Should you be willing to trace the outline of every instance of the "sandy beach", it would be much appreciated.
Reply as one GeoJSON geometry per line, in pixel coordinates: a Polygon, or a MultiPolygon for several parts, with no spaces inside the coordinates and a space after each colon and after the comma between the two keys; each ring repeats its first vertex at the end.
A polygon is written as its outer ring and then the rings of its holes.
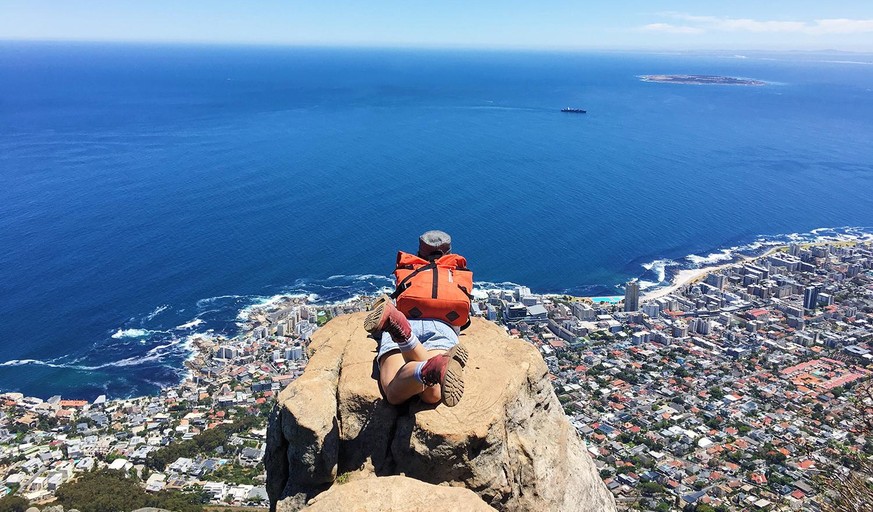
{"type": "MultiPolygon", "coordinates": [[[[710,266],[694,269],[688,269],[680,270],[674,278],[670,286],[657,289],[643,295],[641,301],[653,300],[667,295],[686,285],[696,282],[704,278],[707,274],[740,264],[752,262],[766,257],[778,251],[787,249],[788,245],[780,245],[771,248],[762,254],[755,256],[741,256],[734,261],[718,265],[710,266]]],[[[803,248],[819,245],[852,246],[857,244],[859,240],[825,240],[820,242],[806,243],[799,244],[803,248]]]]}
{"type": "Polygon", "coordinates": [[[719,271],[733,266],[754,261],[768,256],[780,250],[786,249],[787,245],[782,245],[771,248],[761,255],[755,256],[739,256],[736,260],[723,264],[692,269],[686,269],[680,270],[674,278],[672,284],[667,287],[657,289],[643,295],[641,301],[653,300],[670,294],[684,286],[698,281],[702,279],[711,272],[719,271]]]}
{"type": "MultiPolygon", "coordinates": [[[[711,272],[718,271],[735,265],[743,261],[736,261],[715,266],[706,267],[695,269],[688,269],[680,270],[674,278],[670,286],[657,289],[643,295],[641,301],[647,301],[656,299],[670,294],[684,286],[695,282],[703,278],[711,272]]],[[[745,262],[752,259],[753,258],[746,258],[745,262]]]]}

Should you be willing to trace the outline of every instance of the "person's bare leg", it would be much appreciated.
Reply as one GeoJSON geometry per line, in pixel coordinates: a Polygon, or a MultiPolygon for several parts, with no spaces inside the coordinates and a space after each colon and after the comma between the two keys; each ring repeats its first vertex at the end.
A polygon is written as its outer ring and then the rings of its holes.
{"type": "MultiPolygon", "coordinates": [[[[401,404],[410,398],[421,393],[427,389],[424,385],[415,378],[415,364],[407,364],[400,352],[392,352],[382,357],[380,364],[380,382],[385,393],[387,401],[393,405],[401,404]]],[[[434,386],[428,389],[439,388],[434,386]]]]}
{"type": "Polygon", "coordinates": [[[419,343],[411,350],[405,352],[401,352],[405,361],[408,362],[422,362],[428,359],[433,356],[433,352],[441,353],[443,351],[428,351],[423,345],[419,343]]]}
{"type": "Polygon", "coordinates": [[[450,407],[455,406],[463,394],[463,367],[460,361],[443,351],[435,350],[430,352],[431,357],[425,362],[406,362],[399,352],[391,352],[380,359],[380,382],[388,402],[394,405],[399,405],[415,395],[420,395],[423,401],[430,404],[443,403],[450,407]]]}

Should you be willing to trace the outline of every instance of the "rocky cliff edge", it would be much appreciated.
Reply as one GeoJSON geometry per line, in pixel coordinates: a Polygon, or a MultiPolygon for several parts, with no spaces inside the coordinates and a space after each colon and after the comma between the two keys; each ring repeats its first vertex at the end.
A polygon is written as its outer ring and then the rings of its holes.
{"type": "Polygon", "coordinates": [[[403,406],[393,407],[382,398],[377,384],[374,360],[376,344],[363,329],[364,313],[336,317],[316,333],[310,346],[311,356],[304,374],[282,391],[269,423],[266,457],[267,485],[272,510],[295,510],[336,483],[339,474],[340,481],[371,482],[354,486],[337,485],[329,492],[353,503],[367,496],[355,496],[356,489],[387,485],[385,476],[402,475],[425,483],[467,488],[488,505],[500,511],[615,511],[615,501],[602,482],[581,440],[564,415],[550,383],[547,368],[536,349],[524,341],[510,338],[500,326],[477,318],[460,338],[470,351],[465,377],[467,390],[457,407],[433,406],[413,400],[403,406]]]}

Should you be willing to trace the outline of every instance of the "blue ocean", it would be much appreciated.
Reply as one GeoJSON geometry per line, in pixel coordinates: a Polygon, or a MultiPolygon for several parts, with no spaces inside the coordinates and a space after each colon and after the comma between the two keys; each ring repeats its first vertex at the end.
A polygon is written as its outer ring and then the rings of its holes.
{"type": "Polygon", "coordinates": [[[114,397],[152,393],[181,379],[189,335],[209,329],[233,336],[241,309],[280,293],[299,293],[327,303],[387,287],[396,249],[415,250],[418,234],[431,228],[448,231],[483,287],[520,283],[540,292],[615,296],[630,277],[663,286],[675,270],[721,260],[780,241],[862,236],[873,230],[873,56],[849,54],[634,54],[79,44],[0,42],[0,386],[0,390],[91,399],[102,393],[114,397]],[[765,87],[643,83],[640,74],[723,74],[766,81],[765,87]],[[561,114],[562,107],[585,108],[588,114],[561,114]]]}

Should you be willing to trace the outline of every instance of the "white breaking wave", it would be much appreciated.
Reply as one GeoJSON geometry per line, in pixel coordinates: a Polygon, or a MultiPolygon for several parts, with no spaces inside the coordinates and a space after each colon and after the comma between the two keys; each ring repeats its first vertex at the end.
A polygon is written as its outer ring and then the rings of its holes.
{"type": "Polygon", "coordinates": [[[31,359],[25,359],[21,360],[11,360],[0,363],[0,367],[18,366],[31,365],[40,365],[51,366],[51,363],[47,363],[43,361],[31,359]]]}
{"type": "Polygon", "coordinates": [[[191,353],[191,337],[173,338],[167,343],[149,349],[145,354],[137,356],[133,356],[114,361],[92,366],[66,364],[53,366],[72,369],[93,371],[107,368],[137,366],[154,362],[161,363],[167,356],[179,355],[183,353],[191,353]]]}
{"type": "Polygon", "coordinates": [[[191,348],[191,340],[186,337],[184,338],[175,338],[168,343],[154,347],[141,356],[134,356],[115,361],[104,363],[97,365],[85,365],[69,363],[56,363],[52,361],[45,361],[33,359],[12,360],[0,363],[0,366],[25,366],[29,365],[88,371],[93,371],[113,367],[120,367],[135,366],[151,362],[161,362],[165,357],[183,352],[190,352],[191,348]]]}
{"type": "Polygon", "coordinates": [[[172,344],[168,345],[163,345],[152,349],[142,356],[135,356],[100,365],[96,368],[120,367],[135,366],[150,362],[158,362],[162,361],[164,357],[171,354],[170,352],[161,350],[172,346],[172,344]]]}
{"type": "Polygon", "coordinates": [[[873,240],[873,234],[866,230],[870,228],[858,227],[844,227],[834,228],[822,227],[811,230],[806,233],[793,233],[781,235],[759,236],[756,241],[744,245],[734,246],[711,253],[705,256],[690,254],[685,259],[691,264],[699,268],[730,260],[744,253],[757,253],[767,248],[781,246],[790,243],[817,243],[855,241],[866,241],[873,240]]]}
{"type": "Polygon", "coordinates": [[[149,336],[149,335],[154,333],[156,331],[152,331],[145,329],[119,329],[111,336],[113,339],[128,338],[137,338],[149,336]]]}
{"type": "Polygon", "coordinates": [[[720,262],[732,260],[735,256],[735,251],[740,248],[736,247],[731,247],[733,248],[724,249],[720,251],[711,253],[705,256],[701,256],[692,254],[684,258],[694,265],[700,267],[711,265],[720,262]]]}
{"type": "Polygon", "coordinates": [[[393,282],[393,278],[389,276],[382,275],[368,274],[363,275],[355,276],[355,280],[358,281],[377,280],[381,280],[385,281],[385,280],[393,282]]]}
{"type": "Polygon", "coordinates": [[[200,308],[205,307],[205,305],[210,304],[216,301],[223,299],[238,299],[243,298],[246,296],[238,295],[222,295],[218,296],[201,299],[196,302],[197,307],[200,308]]]}
{"type": "Polygon", "coordinates": [[[645,270],[655,273],[659,281],[655,283],[648,280],[640,280],[641,289],[666,286],[666,268],[670,266],[676,266],[682,269],[698,269],[712,267],[744,257],[763,254],[769,248],[795,243],[803,244],[854,241],[864,242],[873,240],[873,232],[870,227],[854,227],[846,226],[833,228],[825,227],[817,228],[805,233],[794,233],[774,235],[762,235],[757,237],[754,242],[722,249],[704,255],[690,254],[679,261],[660,259],[642,265],[645,270]]]}
{"type": "MultiPolygon", "coordinates": [[[[395,286],[392,284],[391,286],[387,286],[381,287],[377,290],[376,291],[374,295],[378,296],[379,295],[384,294],[389,295],[395,292],[395,286]]],[[[354,299],[354,297],[348,299],[348,301],[350,301],[354,299]]]]}
{"type": "Polygon", "coordinates": [[[201,318],[196,318],[188,322],[175,327],[175,330],[186,330],[191,329],[205,322],[201,318]]]}
{"type": "MultiPolygon", "coordinates": [[[[679,263],[670,259],[658,259],[651,262],[643,264],[642,267],[648,271],[652,272],[656,275],[658,280],[655,284],[663,282],[666,278],[666,268],[669,266],[678,266],[679,263]]],[[[647,281],[640,281],[641,288],[643,287],[643,283],[650,283],[647,281]]]]}
{"type": "Polygon", "coordinates": [[[153,319],[158,315],[169,308],[169,305],[160,305],[154,310],[150,313],[144,317],[145,321],[149,321],[153,319]]]}
{"type": "Polygon", "coordinates": [[[252,297],[256,302],[253,303],[241,309],[236,316],[237,320],[246,321],[253,310],[270,307],[286,299],[303,298],[310,300],[311,297],[318,298],[318,294],[309,294],[303,293],[289,294],[279,294],[268,297],[252,297]]]}
{"type": "Polygon", "coordinates": [[[328,281],[343,279],[350,279],[356,281],[383,280],[394,280],[390,276],[373,274],[350,275],[340,274],[332,275],[327,278],[328,281]]]}
{"type": "Polygon", "coordinates": [[[641,265],[645,270],[653,273],[656,277],[658,281],[653,281],[640,279],[638,282],[641,290],[645,290],[665,284],[667,271],[666,272],[667,267],[677,266],[681,266],[680,262],[670,259],[658,259],[651,262],[645,263],[641,265]]]}
{"type": "Polygon", "coordinates": [[[30,359],[24,359],[22,360],[12,360],[0,363],[0,367],[5,366],[29,366],[27,365],[40,366],[62,369],[69,369],[87,371],[93,371],[116,365],[118,363],[107,363],[99,365],[82,365],[72,364],[54,363],[40,360],[30,359]]]}
{"type": "Polygon", "coordinates": [[[478,288],[484,290],[511,290],[515,288],[523,285],[516,283],[507,281],[501,282],[478,281],[474,281],[474,289],[478,288]]]}

